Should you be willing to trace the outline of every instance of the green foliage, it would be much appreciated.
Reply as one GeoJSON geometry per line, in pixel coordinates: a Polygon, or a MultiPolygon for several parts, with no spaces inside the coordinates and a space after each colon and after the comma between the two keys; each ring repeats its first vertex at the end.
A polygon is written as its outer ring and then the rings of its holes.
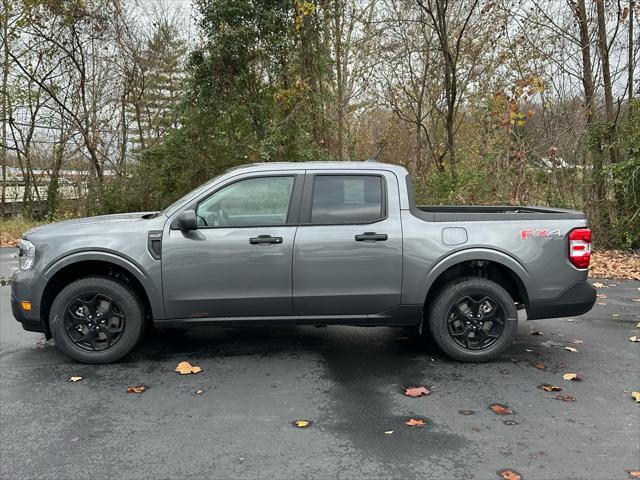
{"type": "Polygon", "coordinates": [[[625,122],[620,125],[619,132],[620,144],[623,150],[628,151],[628,158],[620,163],[613,165],[609,168],[613,191],[618,193],[613,211],[610,244],[620,248],[640,249],[640,101],[636,100],[633,104],[633,113],[625,122]]]}
{"type": "Polygon", "coordinates": [[[200,26],[204,39],[203,45],[190,53],[188,65],[188,90],[179,108],[179,126],[168,133],[159,144],[143,152],[139,166],[130,181],[143,208],[159,208],[223,170],[235,165],[260,161],[293,161],[323,159],[326,155],[314,134],[315,122],[322,114],[314,81],[308,73],[309,60],[303,53],[302,45],[306,36],[313,35],[315,26],[306,20],[315,13],[306,3],[301,10],[289,1],[279,0],[252,1],[198,0],[197,5],[201,14],[200,26]]]}

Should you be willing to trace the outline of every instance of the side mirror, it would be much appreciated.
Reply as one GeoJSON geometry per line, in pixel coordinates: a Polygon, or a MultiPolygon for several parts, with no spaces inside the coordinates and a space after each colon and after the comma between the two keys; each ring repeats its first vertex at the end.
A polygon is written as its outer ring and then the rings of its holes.
{"type": "Polygon", "coordinates": [[[194,210],[188,210],[181,212],[171,226],[184,231],[190,231],[197,230],[197,219],[196,214],[194,210]]]}

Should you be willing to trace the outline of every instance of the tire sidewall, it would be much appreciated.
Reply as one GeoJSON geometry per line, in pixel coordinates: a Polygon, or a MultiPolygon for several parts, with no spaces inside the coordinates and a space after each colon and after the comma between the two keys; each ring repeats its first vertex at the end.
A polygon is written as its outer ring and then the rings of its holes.
{"type": "Polygon", "coordinates": [[[106,277],[89,277],[77,280],[63,288],[53,302],[50,313],[50,327],[57,346],[68,356],[78,361],[86,363],[106,363],[113,362],[121,358],[131,351],[141,339],[144,326],[144,317],[141,303],[137,297],[128,287],[113,279],[106,277]],[[65,330],[64,322],[65,310],[69,301],[85,292],[93,292],[105,294],[113,298],[125,315],[125,328],[120,338],[115,345],[103,351],[91,351],[83,349],[73,343],[65,330]]]}
{"type": "Polygon", "coordinates": [[[445,353],[454,359],[466,362],[483,362],[493,360],[511,345],[517,331],[517,312],[512,298],[506,290],[498,284],[488,279],[473,277],[469,277],[449,283],[443,287],[432,304],[429,313],[429,327],[434,340],[445,353]],[[465,295],[471,294],[485,294],[494,298],[499,304],[505,315],[505,323],[502,334],[495,343],[485,349],[477,351],[467,349],[457,343],[451,336],[448,329],[447,318],[448,312],[455,302],[465,295]]]}

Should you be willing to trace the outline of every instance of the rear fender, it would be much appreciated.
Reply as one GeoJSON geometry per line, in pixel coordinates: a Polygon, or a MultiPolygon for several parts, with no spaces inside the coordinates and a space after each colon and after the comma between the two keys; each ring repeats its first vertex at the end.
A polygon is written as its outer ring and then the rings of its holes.
{"type": "Polygon", "coordinates": [[[527,292],[530,292],[531,282],[531,278],[524,266],[512,257],[502,252],[496,250],[484,248],[472,248],[455,252],[438,261],[428,273],[425,288],[425,302],[433,285],[441,274],[450,268],[456,265],[467,261],[476,260],[486,260],[500,264],[514,272],[522,282],[527,292]]]}

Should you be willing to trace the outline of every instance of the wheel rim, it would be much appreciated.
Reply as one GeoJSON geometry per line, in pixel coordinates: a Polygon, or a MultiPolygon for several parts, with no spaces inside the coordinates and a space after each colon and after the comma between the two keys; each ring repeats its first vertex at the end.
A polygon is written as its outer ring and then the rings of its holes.
{"type": "Polygon", "coordinates": [[[497,300],[487,294],[470,294],[459,298],[448,311],[447,318],[447,324],[449,333],[456,343],[468,350],[484,350],[495,344],[503,333],[505,322],[504,310],[497,300]]]}
{"type": "Polygon", "coordinates": [[[94,351],[102,351],[113,347],[120,339],[124,331],[126,318],[118,304],[114,299],[106,294],[92,292],[79,295],[67,303],[65,310],[65,319],[64,324],[66,333],[71,341],[77,346],[85,350],[94,351]]]}

